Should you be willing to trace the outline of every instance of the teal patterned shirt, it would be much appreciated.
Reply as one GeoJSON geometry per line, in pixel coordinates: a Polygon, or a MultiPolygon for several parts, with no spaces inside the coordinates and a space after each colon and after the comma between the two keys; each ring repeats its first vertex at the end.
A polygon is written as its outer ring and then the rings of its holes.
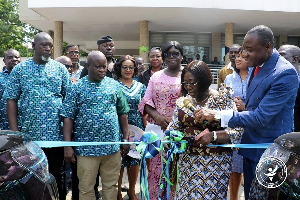
{"type": "MultiPolygon", "coordinates": [[[[63,103],[63,108],[61,116],[75,120],[73,126],[74,136],[75,142],[119,142],[121,139],[121,134],[118,116],[125,114],[129,111],[129,107],[122,91],[119,83],[111,78],[106,77],[100,82],[90,82],[87,75],[79,80],[76,84],[73,84],[71,90],[69,90],[63,103]]],[[[119,151],[120,146],[116,144],[111,145],[83,146],[75,147],[75,154],[82,156],[103,156],[112,154],[119,151]]]]}
{"type": "Polygon", "coordinates": [[[9,72],[6,68],[4,71],[0,73],[0,130],[10,130],[9,125],[7,117],[6,108],[6,99],[2,99],[3,95],[7,82],[9,78],[9,72]]]}
{"type": "Polygon", "coordinates": [[[59,115],[62,104],[62,100],[66,93],[67,89],[71,84],[70,76],[65,66],[58,62],[51,59],[50,61],[45,64],[37,64],[31,59],[27,59],[14,67],[10,75],[3,97],[7,99],[11,99],[18,100],[19,107],[18,110],[21,116],[20,131],[29,134],[33,140],[40,141],[38,140],[51,141],[59,141],[63,140],[62,136],[61,121],[59,115]]]}
{"type": "Polygon", "coordinates": [[[143,130],[144,130],[144,128],[142,116],[138,108],[138,104],[140,103],[142,98],[144,97],[146,89],[146,86],[143,84],[134,80],[130,88],[125,85],[121,82],[119,82],[121,86],[123,92],[127,100],[130,110],[127,114],[128,118],[128,123],[132,125],[134,125],[143,130]]]}

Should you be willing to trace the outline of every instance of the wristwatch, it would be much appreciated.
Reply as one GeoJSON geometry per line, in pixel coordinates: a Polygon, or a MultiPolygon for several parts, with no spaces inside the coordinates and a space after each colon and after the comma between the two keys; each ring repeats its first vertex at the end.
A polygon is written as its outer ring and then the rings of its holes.
{"type": "Polygon", "coordinates": [[[125,142],[129,142],[129,140],[127,139],[123,139],[120,141],[125,142]]]}
{"type": "Polygon", "coordinates": [[[217,139],[217,135],[216,131],[213,131],[213,141],[215,142],[217,139]]]}

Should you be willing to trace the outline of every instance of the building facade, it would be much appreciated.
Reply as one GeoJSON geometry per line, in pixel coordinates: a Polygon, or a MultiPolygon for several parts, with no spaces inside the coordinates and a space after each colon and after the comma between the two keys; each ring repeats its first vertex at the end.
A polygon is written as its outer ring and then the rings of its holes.
{"type": "MultiPolygon", "coordinates": [[[[43,31],[50,33],[54,39],[54,57],[62,56],[62,41],[78,44],[83,51],[89,51],[97,49],[96,41],[100,36],[111,35],[115,41],[116,55],[122,55],[131,54],[135,56],[139,55],[147,59],[147,48],[162,46],[168,41],[175,40],[181,43],[184,48],[184,53],[187,58],[195,59],[195,55],[199,53],[201,57],[205,54],[210,62],[216,55],[221,63],[225,54],[225,48],[235,43],[242,44],[246,32],[257,25],[264,24],[273,30],[275,37],[275,48],[286,43],[300,46],[300,24],[297,20],[300,16],[300,1],[296,0],[281,1],[277,0],[255,0],[246,2],[235,0],[228,1],[212,0],[192,0],[178,1],[157,0],[147,1],[133,0],[127,1],[119,0],[109,1],[87,0],[21,0],[20,5],[20,20],[30,24],[43,31]]],[[[226,63],[230,62],[227,57],[226,63]]]]}

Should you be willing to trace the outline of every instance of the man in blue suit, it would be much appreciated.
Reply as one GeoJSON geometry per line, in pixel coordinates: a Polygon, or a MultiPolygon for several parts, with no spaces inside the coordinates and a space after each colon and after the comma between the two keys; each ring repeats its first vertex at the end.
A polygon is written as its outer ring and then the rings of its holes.
{"type": "MultiPolygon", "coordinates": [[[[243,144],[273,143],[276,138],[283,134],[291,132],[293,127],[293,110],[299,84],[298,76],[295,68],[276,51],[273,47],[274,36],[270,28],[262,25],[255,27],[248,31],[244,39],[243,46],[243,55],[249,67],[251,66],[255,67],[250,78],[246,98],[246,111],[241,112],[223,111],[219,112],[202,109],[195,111],[194,115],[195,119],[201,122],[204,120],[213,121],[211,120],[221,119],[221,125],[232,127],[244,127],[244,132],[241,143],[243,144]]],[[[251,183],[255,176],[255,170],[260,158],[265,149],[251,149],[239,148],[239,154],[243,155],[244,179],[244,183],[245,199],[248,199],[251,183]]],[[[213,135],[212,138],[218,137],[213,135]]]]}

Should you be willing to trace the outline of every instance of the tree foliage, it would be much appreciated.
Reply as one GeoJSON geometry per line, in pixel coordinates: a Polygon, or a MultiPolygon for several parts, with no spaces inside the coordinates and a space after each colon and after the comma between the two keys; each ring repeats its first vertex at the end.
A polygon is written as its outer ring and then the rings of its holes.
{"type": "Polygon", "coordinates": [[[32,54],[32,51],[28,52],[27,48],[26,48],[25,44],[31,42],[34,36],[39,30],[36,29],[28,24],[24,23],[19,20],[19,0],[0,0],[0,56],[3,56],[4,52],[9,49],[13,48],[19,51],[22,56],[26,57],[27,53],[32,54]]]}

